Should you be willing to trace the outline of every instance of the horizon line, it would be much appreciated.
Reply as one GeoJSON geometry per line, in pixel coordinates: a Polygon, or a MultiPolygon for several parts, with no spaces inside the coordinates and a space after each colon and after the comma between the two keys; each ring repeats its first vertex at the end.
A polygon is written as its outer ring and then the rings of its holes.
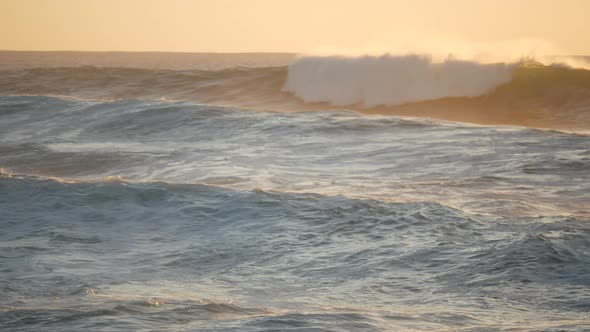
{"type": "Polygon", "coordinates": [[[54,52],[61,52],[84,53],[175,53],[198,54],[259,54],[263,53],[270,54],[291,54],[306,53],[300,51],[294,52],[296,51],[140,51],[134,50],[130,51],[120,50],[58,50],[60,49],[52,50],[43,50],[21,49],[0,49],[0,52],[47,52],[45,53],[54,52]]]}
{"type": "MultiPolygon", "coordinates": [[[[170,53],[193,54],[301,54],[312,53],[314,52],[294,51],[143,51],[131,50],[127,51],[123,50],[67,50],[68,49],[60,50],[59,49],[53,50],[43,50],[21,49],[0,49],[0,52],[26,52],[49,53],[55,53],[59,52],[66,53],[135,53],[170,53]]],[[[590,54],[555,54],[547,56],[558,56],[581,57],[589,57],[590,54]]],[[[393,54],[393,52],[381,52],[378,54],[393,54]]],[[[428,54],[426,53],[414,53],[417,54],[428,54]]]]}

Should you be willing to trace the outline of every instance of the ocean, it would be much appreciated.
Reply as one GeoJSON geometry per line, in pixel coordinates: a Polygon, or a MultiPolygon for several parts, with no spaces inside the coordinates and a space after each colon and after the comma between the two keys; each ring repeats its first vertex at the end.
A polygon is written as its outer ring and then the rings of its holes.
{"type": "Polygon", "coordinates": [[[484,63],[450,58],[440,63],[422,55],[341,57],[282,54],[19,52],[1,51],[0,60],[0,331],[402,331],[583,331],[590,327],[590,71],[561,64],[545,64],[529,59],[513,63],[484,63]]]}

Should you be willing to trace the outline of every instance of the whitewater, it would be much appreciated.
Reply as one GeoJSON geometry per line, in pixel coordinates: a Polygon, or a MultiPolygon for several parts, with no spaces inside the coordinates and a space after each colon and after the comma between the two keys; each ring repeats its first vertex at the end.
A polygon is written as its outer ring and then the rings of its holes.
{"type": "Polygon", "coordinates": [[[224,330],[257,331],[280,330],[307,331],[557,331],[590,329],[590,71],[561,63],[546,64],[530,59],[494,63],[448,57],[441,60],[425,55],[305,56],[290,54],[201,54],[45,52],[0,52],[0,330],[5,331],[211,331],[224,330]]]}

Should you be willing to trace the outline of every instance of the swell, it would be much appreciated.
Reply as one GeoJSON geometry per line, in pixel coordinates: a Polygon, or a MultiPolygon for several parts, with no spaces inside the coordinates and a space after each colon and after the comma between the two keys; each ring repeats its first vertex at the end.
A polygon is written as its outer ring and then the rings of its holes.
{"type": "MultiPolygon", "coordinates": [[[[80,272],[77,265],[61,265],[71,251],[85,260],[73,264],[105,266],[105,276],[70,273],[71,278],[89,279],[83,287],[95,289],[94,293],[110,293],[104,282],[134,278],[138,282],[176,277],[186,282],[221,277],[244,282],[234,284],[236,294],[243,294],[242,300],[260,298],[259,287],[272,288],[272,298],[288,298],[292,291],[313,288],[308,281],[323,285],[308,295],[313,298],[308,305],[318,302],[355,305],[386,303],[394,298],[397,305],[448,305],[475,304],[483,298],[503,298],[502,302],[491,301],[486,309],[505,310],[505,303],[526,307],[533,303],[536,309],[563,310],[574,313],[586,313],[590,305],[583,297],[590,282],[585,276],[590,272],[590,227],[587,219],[568,217],[520,218],[500,218],[469,213],[432,202],[399,203],[312,194],[292,194],[259,190],[237,191],[211,186],[156,183],[82,182],[70,183],[28,176],[14,177],[0,176],[0,208],[8,213],[0,216],[4,229],[0,260],[8,271],[2,277],[7,287],[14,286],[9,295],[14,300],[20,294],[45,298],[55,288],[63,290],[63,285],[40,282],[27,285],[11,277],[27,271],[28,275],[45,272],[39,268],[55,269],[66,268],[80,272]],[[291,276],[289,289],[271,286],[273,279],[286,275],[291,276]],[[14,260],[20,257],[37,257],[44,264],[14,260]],[[444,295],[444,300],[430,295],[433,290],[444,295]],[[136,254],[127,258],[130,245],[136,254]],[[45,257],[38,256],[40,251],[48,253],[45,257]],[[28,237],[36,241],[22,241],[28,237]]],[[[307,302],[306,297],[292,300],[307,302]]]]}
{"type": "Polygon", "coordinates": [[[562,132],[488,126],[483,127],[416,119],[404,119],[397,117],[368,117],[349,112],[268,113],[180,102],[162,102],[131,100],[111,102],[94,102],[46,97],[0,97],[0,166],[17,173],[50,176],[79,180],[93,180],[111,177],[139,181],[164,181],[174,183],[204,183],[238,189],[259,188],[284,192],[303,192],[371,198],[394,198],[401,201],[429,200],[464,209],[501,215],[564,215],[587,216],[590,155],[588,136],[562,132]]]}
{"type": "Polygon", "coordinates": [[[346,60],[303,57],[287,67],[250,68],[242,67],[219,70],[177,70],[93,67],[40,68],[2,71],[0,75],[0,95],[52,95],[91,99],[119,100],[126,99],[182,100],[210,104],[277,111],[313,111],[337,108],[345,108],[369,114],[386,114],[435,118],[439,119],[486,124],[508,124],[570,130],[586,130],[590,128],[590,71],[555,65],[546,66],[531,60],[512,65],[500,64],[480,64],[473,62],[450,60],[441,64],[433,64],[425,57],[388,57],[346,60]]]}
{"type": "Polygon", "coordinates": [[[202,70],[180,70],[182,71],[133,68],[111,68],[84,66],[85,67],[39,68],[3,72],[0,78],[0,93],[19,95],[56,95],[92,99],[116,100],[127,99],[183,100],[205,103],[243,106],[256,105],[261,106],[282,95],[280,89],[286,75],[286,67],[264,68],[233,68],[214,71],[202,70]]]}

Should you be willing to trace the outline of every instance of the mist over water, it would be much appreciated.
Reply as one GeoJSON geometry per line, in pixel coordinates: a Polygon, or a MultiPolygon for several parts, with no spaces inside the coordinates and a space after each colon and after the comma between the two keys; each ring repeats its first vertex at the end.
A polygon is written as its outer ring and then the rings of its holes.
{"type": "Polygon", "coordinates": [[[408,330],[575,330],[590,328],[590,149],[587,70],[533,63],[486,64],[463,60],[441,62],[415,55],[354,58],[257,54],[235,55],[113,55],[108,66],[106,54],[67,54],[57,60],[42,54],[25,54],[21,57],[1,52],[0,57],[14,56],[0,71],[0,169],[0,331],[246,330],[355,331],[408,330]],[[456,116],[481,125],[424,118],[429,114],[456,116]],[[542,130],[552,121],[567,130],[542,130]],[[165,63],[187,64],[181,68],[167,68],[165,63]],[[411,113],[421,117],[399,117],[411,113]]]}

